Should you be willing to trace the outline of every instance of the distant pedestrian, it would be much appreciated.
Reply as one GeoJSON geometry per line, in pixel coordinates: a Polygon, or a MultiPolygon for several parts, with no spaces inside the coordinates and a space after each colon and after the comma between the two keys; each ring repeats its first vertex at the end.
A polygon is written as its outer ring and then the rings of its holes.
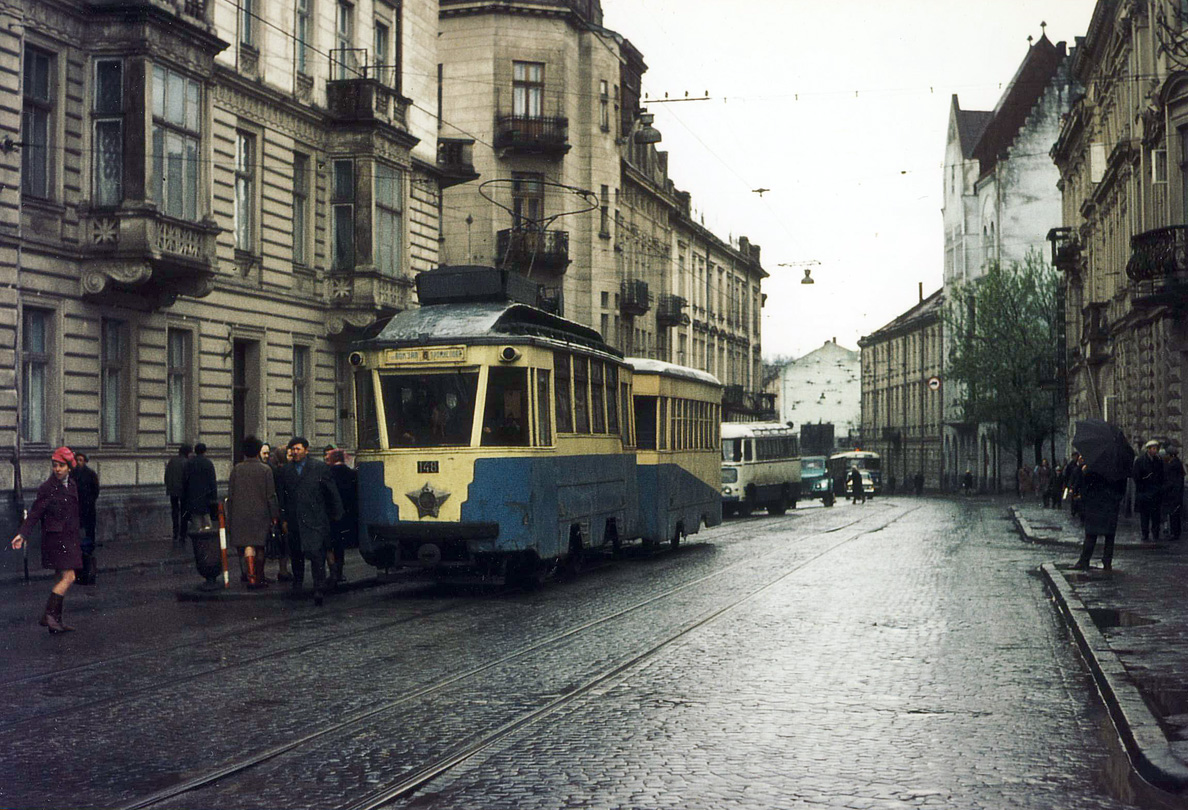
{"type": "Polygon", "coordinates": [[[1046,457],[1036,467],[1033,474],[1033,483],[1037,497],[1043,501],[1043,506],[1046,508],[1050,499],[1049,488],[1052,476],[1052,470],[1046,457]]]}
{"type": "Polygon", "coordinates": [[[1077,452],[1066,470],[1066,484],[1070,506],[1070,517],[1074,520],[1079,518],[1083,520],[1083,504],[1081,488],[1084,476],[1083,467],[1083,457],[1077,452]]]}
{"type": "Polygon", "coordinates": [[[972,494],[974,482],[972,472],[971,470],[967,469],[963,475],[961,480],[961,484],[963,495],[968,497],[972,494]]]}
{"type": "Polygon", "coordinates": [[[1080,490],[1084,520],[1084,540],[1081,554],[1074,568],[1088,571],[1098,536],[1104,536],[1105,542],[1102,557],[1103,570],[1111,571],[1119,508],[1126,491],[1126,480],[1108,481],[1086,466],[1082,468],[1080,490]]]}
{"type": "Polygon", "coordinates": [[[1022,498],[1026,498],[1032,491],[1032,472],[1025,464],[1018,468],[1017,474],[1018,486],[1017,494],[1022,498]]]}
{"type": "Polygon", "coordinates": [[[100,488],[99,476],[88,464],[88,456],[84,453],[79,452],[75,454],[75,465],[70,474],[71,479],[77,484],[81,530],[80,540],[83,564],[76,573],[77,582],[81,585],[92,585],[96,582],[97,565],[94,555],[96,546],[97,504],[100,488]]]}
{"type": "MultiPolygon", "coordinates": [[[[266,560],[277,560],[278,567],[276,581],[281,582],[292,582],[290,570],[290,556],[286,534],[282,523],[278,521],[272,532],[266,552],[266,560]]],[[[275,487],[279,504],[282,498],[281,487],[281,472],[288,459],[288,452],[285,446],[271,447],[265,444],[261,451],[261,458],[266,461],[274,476],[275,487]]]]}
{"type": "Polygon", "coordinates": [[[1043,503],[1045,509],[1049,507],[1060,510],[1063,493],[1063,478],[1065,465],[1062,461],[1053,466],[1048,480],[1048,484],[1044,492],[1044,496],[1043,503]]]}
{"type": "Polygon", "coordinates": [[[41,555],[43,568],[55,570],[58,578],[53,586],[39,623],[53,634],[74,630],[62,620],[63,599],[75,579],[75,570],[82,566],[82,552],[79,540],[80,524],[78,488],[70,479],[69,474],[74,462],[74,453],[67,447],[59,447],[51,456],[51,476],[39,487],[34,504],[11,543],[13,549],[20,550],[35,525],[41,523],[41,555]]]}
{"type": "Polygon", "coordinates": [[[860,498],[864,505],[866,501],[866,496],[863,484],[861,473],[858,467],[854,466],[851,470],[849,478],[851,487],[852,504],[857,504],[860,498]]]}
{"type": "Polygon", "coordinates": [[[913,479],[913,484],[916,496],[921,496],[923,492],[925,480],[924,474],[921,472],[917,472],[913,479]]]}
{"type": "Polygon", "coordinates": [[[177,455],[170,459],[165,468],[164,481],[166,492],[170,500],[172,525],[172,538],[174,543],[185,544],[186,522],[184,514],[183,502],[185,493],[185,481],[184,476],[186,464],[192,452],[192,448],[187,444],[180,444],[177,455]]]}
{"type": "Polygon", "coordinates": [[[346,464],[344,451],[340,449],[333,449],[326,454],[332,480],[336,486],[342,505],[342,518],[332,524],[332,549],[329,554],[330,571],[329,584],[333,587],[346,581],[343,571],[345,550],[354,543],[357,532],[357,472],[346,464]]]}
{"type": "Polygon", "coordinates": [[[184,497],[183,507],[189,519],[189,531],[208,530],[212,528],[212,517],[216,514],[218,498],[216,473],[213,464],[205,455],[207,449],[205,443],[199,442],[194,445],[194,456],[187,461],[184,473],[184,497]]]}
{"type": "Polygon", "coordinates": [[[263,587],[267,584],[263,567],[265,550],[273,525],[280,517],[273,472],[260,458],[261,442],[252,435],[244,439],[241,446],[243,458],[230,472],[225,510],[229,542],[240,552],[241,566],[249,588],[263,587]]]}
{"type": "Polygon", "coordinates": [[[1159,441],[1150,439],[1144,446],[1144,453],[1136,458],[1133,464],[1132,476],[1135,481],[1135,508],[1140,513],[1141,541],[1159,540],[1160,520],[1159,516],[1161,491],[1163,487],[1164,468],[1158,457],[1159,441]]]}
{"type": "Polygon", "coordinates": [[[1167,447],[1168,456],[1164,473],[1164,498],[1163,505],[1168,514],[1169,526],[1169,539],[1177,540],[1181,539],[1184,492],[1185,469],[1179,457],[1179,449],[1174,447],[1167,447]]]}
{"type": "Polygon", "coordinates": [[[291,558],[293,569],[293,591],[300,591],[303,584],[305,558],[310,561],[313,580],[315,605],[322,605],[325,586],[325,573],[326,552],[332,546],[331,525],[342,518],[342,506],[338,491],[331,478],[328,466],[322,461],[308,458],[308,441],[302,437],[295,437],[288,442],[292,460],[281,471],[281,503],[282,515],[291,550],[295,549],[300,553],[291,558]]]}

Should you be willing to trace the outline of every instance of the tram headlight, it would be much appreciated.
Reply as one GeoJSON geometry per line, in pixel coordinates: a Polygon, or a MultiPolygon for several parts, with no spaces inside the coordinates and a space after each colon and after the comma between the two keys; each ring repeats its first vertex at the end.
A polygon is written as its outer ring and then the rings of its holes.
{"type": "Polygon", "coordinates": [[[351,352],[348,356],[348,361],[351,366],[357,367],[363,365],[364,361],[364,357],[362,353],[358,352],[351,352]]]}
{"type": "Polygon", "coordinates": [[[499,358],[501,362],[510,363],[519,359],[521,355],[520,351],[513,347],[509,346],[502,349],[499,354],[499,358]]]}

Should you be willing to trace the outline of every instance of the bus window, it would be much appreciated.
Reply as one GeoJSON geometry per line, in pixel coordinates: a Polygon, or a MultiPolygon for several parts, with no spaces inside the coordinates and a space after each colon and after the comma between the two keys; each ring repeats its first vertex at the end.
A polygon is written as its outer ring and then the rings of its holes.
{"type": "Polygon", "coordinates": [[[574,432],[581,433],[590,433],[588,395],[589,387],[588,364],[588,358],[578,355],[574,355],[573,361],[574,397],[573,401],[574,423],[574,432]]]}
{"type": "Polygon", "coordinates": [[[635,396],[634,401],[634,409],[637,445],[639,449],[655,450],[657,438],[657,398],[648,396],[635,396]]]}
{"type": "Polygon", "coordinates": [[[431,374],[398,374],[381,376],[381,385],[389,442],[392,448],[408,447],[469,446],[471,438],[478,378],[477,371],[431,374]]]}
{"type": "Polygon", "coordinates": [[[600,361],[592,360],[590,364],[591,377],[590,381],[592,428],[594,433],[606,433],[606,426],[604,404],[604,394],[603,365],[600,361]]]}
{"type": "Polygon", "coordinates": [[[748,461],[752,461],[756,460],[755,451],[755,440],[751,439],[745,439],[743,442],[743,460],[748,461]]]}
{"type": "Polygon", "coordinates": [[[616,434],[620,433],[618,403],[618,368],[612,363],[606,366],[606,395],[607,417],[607,429],[609,433],[616,434]]]}
{"type": "Polygon", "coordinates": [[[742,439],[722,439],[722,460],[726,462],[742,462],[742,439]]]}
{"type": "Polygon", "coordinates": [[[356,372],[355,376],[356,398],[357,432],[357,448],[373,450],[380,448],[380,436],[372,373],[369,369],[356,372]]]}
{"type": "Polygon", "coordinates": [[[556,376],[555,391],[555,396],[557,427],[559,433],[573,432],[570,386],[570,363],[568,354],[558,353],[555,357],[555,372],[556,376]]]}
{"type": "Polygon", "coordinates": [[[482,431],[482,446],[528,446],[527,415],[527,368],[489,368],[482,431]]]}
{"type": "Polygon", "coordinates": [[[550,372],[546,370],[538,370],[536,374],[537,380],[537,436],[538,446],[552,446],[551,415],[549,405],[550,401],[550,372]]]}

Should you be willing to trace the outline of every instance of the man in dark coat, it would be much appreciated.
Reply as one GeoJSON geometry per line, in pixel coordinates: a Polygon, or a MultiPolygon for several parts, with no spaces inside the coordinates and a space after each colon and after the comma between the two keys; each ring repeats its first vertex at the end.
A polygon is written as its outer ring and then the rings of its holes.
{"type": "Polygon", "coordinates": [[[859,499],[865,504],[866,498],[861,473],[856,465],[852,469],[849,477],[851,486],[852,505],[858,503],[859,499]]]}
{"type": "Polygon", "coordinates": [[[1169,535],[1171,540],[1179,540],[1182,532],[1182,513],[1184,490],[1185,469],[1179,457],[1179,450],[1173,446],[1167,449],[1168,456],[1165,466],[1165,477],[1163,505],[1169,515],[1169,535]]]}
{"type": "Polygon", "coordinates": [[[289,539],[293,577],[292,590],[301,591],[304,577],[304,559],[310,560],[314,584],[314,602],[320,606],[324,598],[326,554],[332,543],[332,524],[342,518],[343,510],[341,500],[326,463],[308,457],[309,442],[301,436],[290,439],[291,461],[281,471],[281,513],[289,539]]]}
{"type": "Polygon", "coordinates": [[[189,459],[184,470],[183,499],[183,508],[189,514],[190,531],[198,531],[212,528],[212,516],[217,508],[218,497],[216,473],[212,462],[205,457],[206,445],[200,442],[195,444],[193,457],[189,459]]]}
{"type": "Polygon", "coordinates": [[[1082,468],[1079,487],[1085,534],[1081,556],[1073,568],[1081,570],[1088,570],[1098,535],[1104,535],[1105,543],[1102,558],[1103,570],[1111,570],[1119,507],[1126,493],[1126,480],[1109,481],[1094,472],[1087,466],[1082,468]]]}
{"type": "Polygon", "coordinates": [[[1159,441],[1151,440],[1144,445],[1144,453],[1134,460],[1132,476],[1135,481],[1135,508],[1139,512],[1142,539],[1145,543],[1150,539],[1158,540],[1160,523],[1159,512],[1164,473],[1163,464],[1158,457],[1159,441]]]}
{"type": "Polygon", "coordinates": [[[331,563],[330,582],[332,586],[345,581],[343,570],[344,557],[346,548],[354,543],[357,532],[357,473],[345,463],[345,452],[340,449],[332,449],[326,455],[331,477],[337,489],[343,508],[343,517],[332,525],[332,559],[331,563]]]}
{"type": "Polygon", "coordinates": [[[164,485],[168,496],[170,500],[173,538],[174,543],[184,543],[187,519],[182,506],[185,492],[184,487],[185,481],[184,477],[186,464],[193,449],[187,444],[183,444],[179,446],[177,455],[171,458],[166,466],[164,476],[164,485]]]}
{"type": "Polygon", "coordinates": [[[88,466],[88,458],[85,453],[79,452],[75,454],[75,466],[69,476],[77,485],[81,531],[80,538],[83,564],[77,573],[77,580],[81,586],[95,584],[96,564],[94,558],[94,552],[96,544],[97,503],[100,487],[99,477],[95,471],[88,466]]]}
{"type": "Polygon", "coordinates": [[[1081,491],[1081,484],[1083,479],[1082,458],[1079,454],[1075,454],[1066,469],[1065,476],[1065,485],[1069,492],[1068,498],[1070,505],[1070,517],[1074,519],[1083,515],[1081,491]]]}

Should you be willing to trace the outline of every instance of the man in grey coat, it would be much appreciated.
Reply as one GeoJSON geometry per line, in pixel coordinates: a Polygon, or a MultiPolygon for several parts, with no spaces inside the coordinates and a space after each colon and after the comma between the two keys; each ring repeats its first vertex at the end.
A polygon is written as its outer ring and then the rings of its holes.
{"type": "Polygon", "coordinates": [[[280,478],[281,513],[289,536],[293,578],[292,589],[299,592],[303,586],[305,558],[310,560],[313,578],[315,604],[320,606],[323,602],[326,573],[326,550],[332,547],[333,538],[332,524],[342,518],[343,506],[337,489],[331,477],[329,467],[323,461],[309,458],[307,439],[295,436],[287,445],[291,450],[291,461],[282,468],[280,478]]]}

